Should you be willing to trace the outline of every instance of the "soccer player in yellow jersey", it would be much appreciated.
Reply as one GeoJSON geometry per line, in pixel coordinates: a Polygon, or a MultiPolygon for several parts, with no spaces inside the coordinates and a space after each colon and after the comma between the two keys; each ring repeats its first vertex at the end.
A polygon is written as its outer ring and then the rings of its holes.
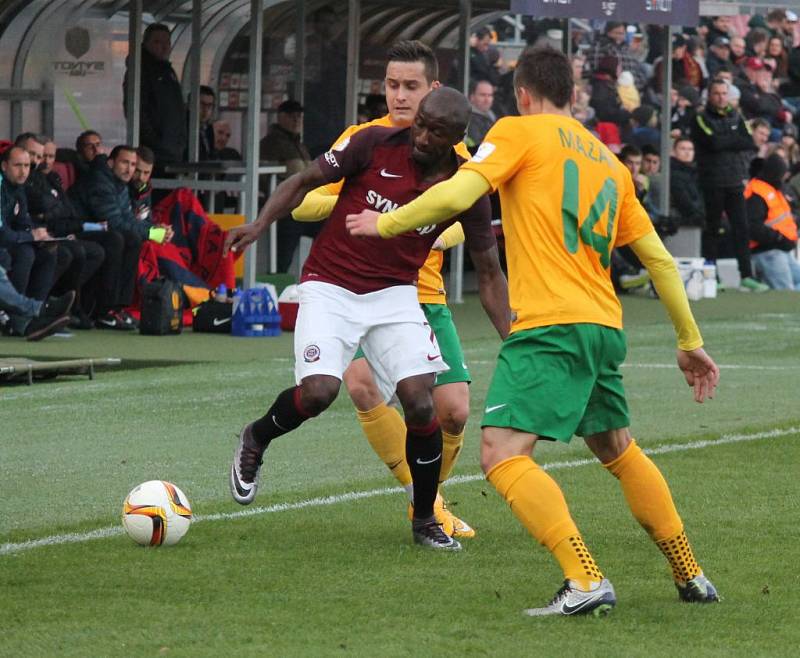
{"type": "Polygon", "coordinates": [[[574,433],[582,437],[607,471],[618,479],[632,513],[668,559],[681,601],[718,602],[717,592],[695,559],[664,477],[631,437],[620,368],[626,353],[620,306],[608,273],[611,249],[628,244],[648,270],[675,327],[678,340],[677,362],[699,403],[712,396],[719,379],[719,368],[705,352],[676,267],[636,197],[630,173],[600,141],[570,117],[570,104],[574,98],[570,63],[565,55],[550,48],[527,50],[519,58],[514,81],[520,117],[504,117],[490,130],[475,156],[452,177],[405,206],[381,216],[371,210],[347,217],[351,234],[392,236],[412,228],[422,216],[427,224],[449,218],[490,190],[499,188],[506,239],[511,309],[516,314],[509,337],[503,344],[487,397],[482,425],[481,468],[532,536],[551,551],[564,571],[565,583],[547,606],[525,611],[531,615],[606,614],[616,603],[615,591],[596,564],[572,518],[560,488],[532,459],[534,445],[540,438],[569,442],[574,433]]]}
{"type": "MultiPolygon", "coordinates": [[[[443,434],[443,450],[440,482],[446,481],[454,466],[464,441],[464,429],[469,413],[469,384],[471,380],[457,333],[448,308],[442,275],[443,251],[463,241],[464,235],[460,225],[455,225],[441,235],[419,274],[418,285],[419,302],[435,334],[449,371],[437,375],[433,398],[443,434]]],[[[432,90],[438,87],[438,63],[432,49],[418,41],[400,41],[392,46],[387,54],[385,85],[389,114],[369,122],[348,127],[333,144],[332,149],[344,146],[353,134],[371,126],[402,127],[410,126],[416,115],[420,101],[432,90]]],[[[405,456],[406,429],[403,419],[394,407],[387,405],[375,382],[363,353],[359,351],[351,365],[344,374],[344,381],[358,414],[359,421],[370,444],[411,497],[411,475],[405,456]]],[[[301,222],[323,219],[332,208],[342,185],[340,181],[310,192],[302,205],[293,212],[293,217],[301,222]]],[[[447,534],[460,538],[474,537],[476,531],[466,522],[452,514],[438,494],[434,513],[447,534]]],[[[454,149],[464,160],[470,157],[465,145],[460,142],[454,149]]]]}

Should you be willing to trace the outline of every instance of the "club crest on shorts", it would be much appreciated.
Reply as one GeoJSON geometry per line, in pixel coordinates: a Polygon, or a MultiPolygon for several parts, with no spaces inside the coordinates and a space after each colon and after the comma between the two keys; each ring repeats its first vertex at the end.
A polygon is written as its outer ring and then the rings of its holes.
{"type": "Polygon", "coordinates": [[[304,361],[307,363],[312,363],[318,361],[320,357],[320,349],[316,344],[311,344],[306,347],[303,354],[304,361]]]}

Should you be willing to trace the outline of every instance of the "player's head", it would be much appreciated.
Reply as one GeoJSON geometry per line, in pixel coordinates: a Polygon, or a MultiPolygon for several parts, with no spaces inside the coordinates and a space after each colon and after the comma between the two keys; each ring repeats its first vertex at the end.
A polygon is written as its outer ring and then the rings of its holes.
{"type": "Polygon", "coordinates": [[[409,126],[413,121],[421,100],[432,90],[440,86],[438,79],[438,62],[431,48],[417,40],[406,40],[395,43],[388,52],[385,82],[386,102],[393,125],[400,127],[409,126]]]}
{"type": "Polygon", "coordinates": [[[412,156],[416,163],[424,166],[432,164],[448,156],[453,146],[463,139],[470,116],[470,104],[463,94],[451,88],[442,87],[433,91],[422,99],[411,128],[412,156]]]}
{"type": "Polygon", "coordinates": [[[527,48],[520,56],[514,74],[514,85],[518,108],[521,115],[569,111],[570,106],[574,101],[574,88],[572,67],[566,55],[551,46],[527,48]]]}

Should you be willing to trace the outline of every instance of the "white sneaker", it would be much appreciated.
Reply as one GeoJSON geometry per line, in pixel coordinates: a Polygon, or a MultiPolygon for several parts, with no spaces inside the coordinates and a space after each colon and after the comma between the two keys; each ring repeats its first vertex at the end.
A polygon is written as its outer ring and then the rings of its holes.
{"type": "Polygon", "coordinates": [[[615,590],[609,580],[604,579],[598,583],[593,583],[592,591],[585,591],[578,588],[574,581],[565,580],[563,585],[557,592],[547,607],[526,609],[522,612],[527,616],[572,615],[583,615],[590,614],[594,616],[603,616],[609,613],[616,604],[615,590]]]}

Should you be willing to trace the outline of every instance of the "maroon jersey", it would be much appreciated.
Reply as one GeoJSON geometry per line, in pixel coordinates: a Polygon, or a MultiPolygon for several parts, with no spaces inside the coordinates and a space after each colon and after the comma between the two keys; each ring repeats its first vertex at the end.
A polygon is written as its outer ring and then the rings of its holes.
{"type": "Polygon", "coordinates": [[[358,132],[336,148],[320,156],[317,162],[328,183],[346,179],[334,209],[315,240],[303,270],[301,281],[321,281],[337,285],[358,294],[373,292],[390,286],[416,284],[417,276],[439,234],[455,221],[461,221],[470,250],[485,251],[496,244],[491,225],[491,210],[488,198],[484,196],[470,209],[456,218],[437,225],[424,226],[390,239],[354,237],[346,229],[345,215],[358,213],[367,208],[382,212],[388,212],[408,203],[441,179],[422,183],[423,173],[412,157],[412,148],[409,128],[372,127],[358,132]]]}

